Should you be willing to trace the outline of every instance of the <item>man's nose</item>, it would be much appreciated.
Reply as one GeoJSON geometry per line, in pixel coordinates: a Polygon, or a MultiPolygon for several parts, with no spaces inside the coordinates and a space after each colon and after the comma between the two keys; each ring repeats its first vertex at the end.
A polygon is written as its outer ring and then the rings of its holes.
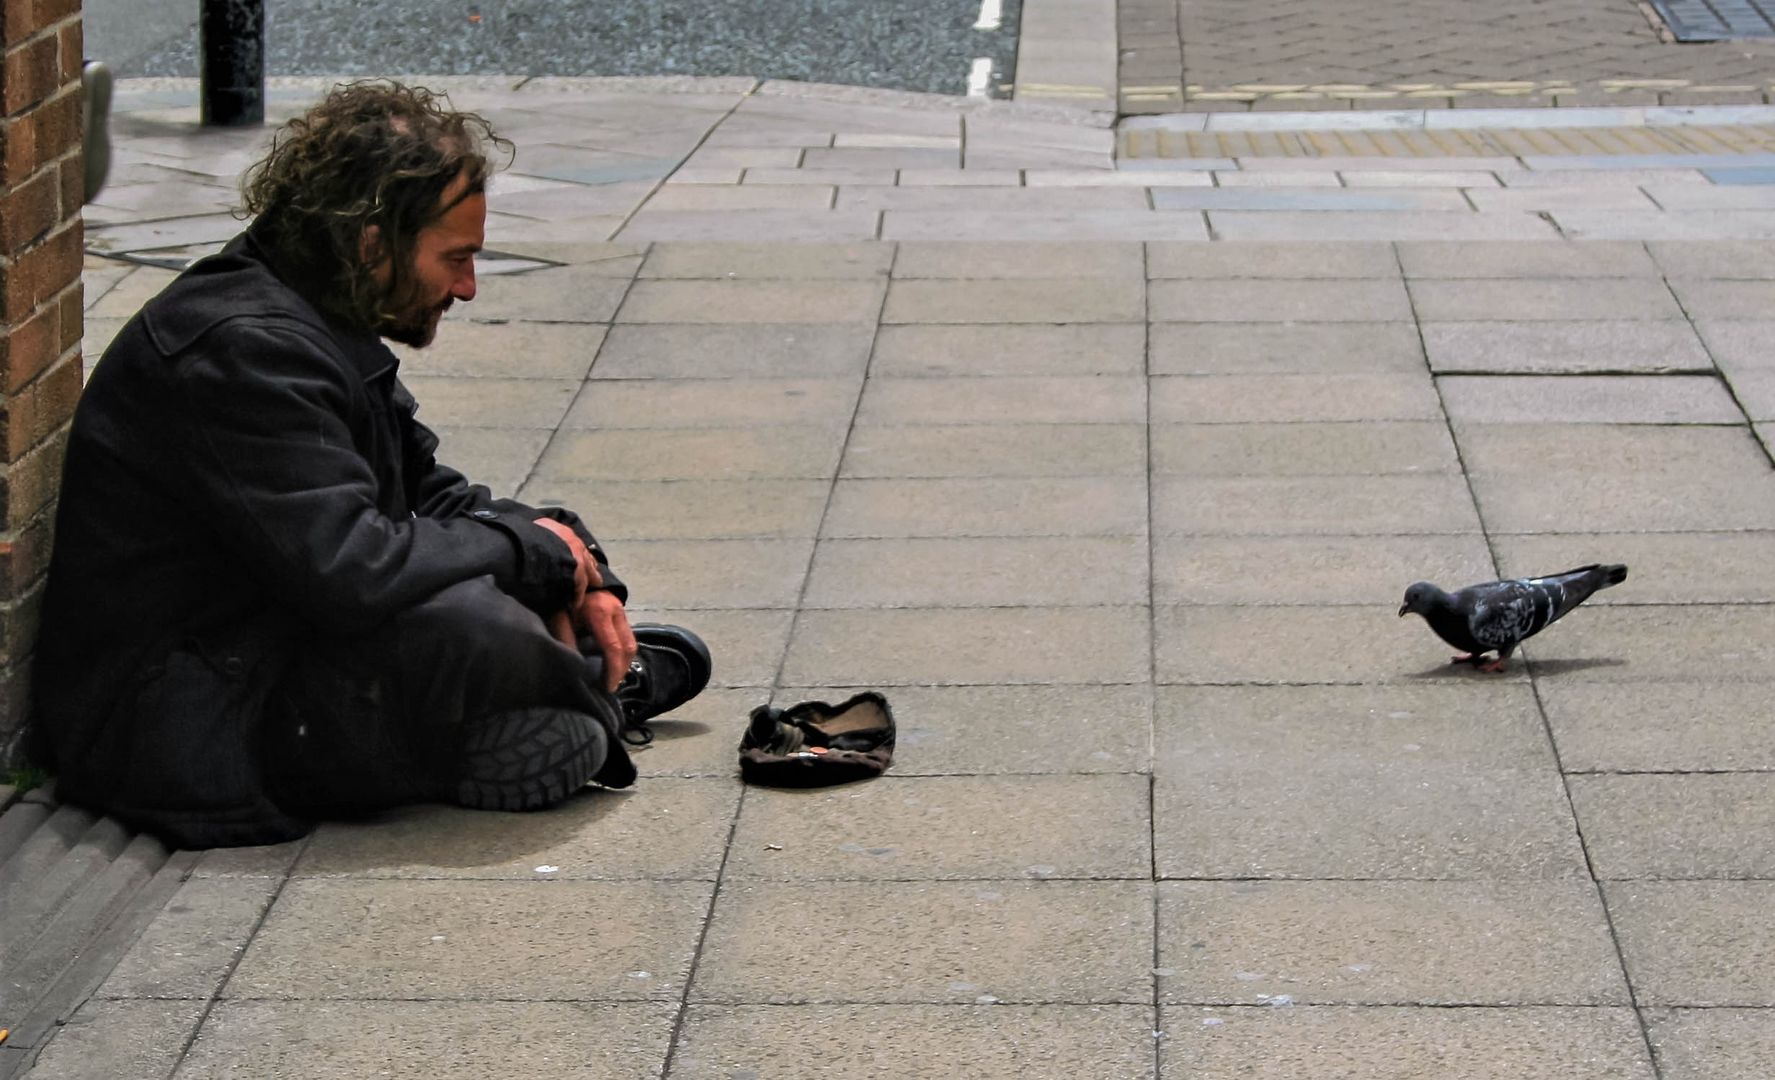
{"type": "Polygon", "coordinates": [[[473,301],[477,292],[477,285],[473,260],[470,260],[467,266],[457,279],[451,291],[451,295],[454,299],[464,301],[473,301]]]}

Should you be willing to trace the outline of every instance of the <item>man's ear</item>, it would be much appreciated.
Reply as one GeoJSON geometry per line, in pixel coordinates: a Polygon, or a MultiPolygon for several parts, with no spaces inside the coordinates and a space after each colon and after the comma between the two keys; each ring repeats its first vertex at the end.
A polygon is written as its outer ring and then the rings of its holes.
{"type": "Polygon", "coordinates": [[[381,230],[379,225],[369,224],[364,227],[360,236],[359,258],[367,266],[373,266],[383,259],[381,230]]]}

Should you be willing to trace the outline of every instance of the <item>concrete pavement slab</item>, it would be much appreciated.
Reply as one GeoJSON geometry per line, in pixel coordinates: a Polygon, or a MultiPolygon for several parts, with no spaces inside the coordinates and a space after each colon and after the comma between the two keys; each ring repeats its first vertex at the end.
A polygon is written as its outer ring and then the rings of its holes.
{"type": "Polygon", "coordinates": [[[495,324],[461,320],[445,320],[433,344],[423,349],[396,348],[405,375],[558,379],[584,379],[608,331],[605,326],[567,321],[550,323],[525,321],[495,324]]]}
{"type": "Polygon", "coordinates": [[[721,889],[692,992],[693,1003],[982,1003],[1150,1003],[1152,991],[1152,884],[1144,882],[983,880],[968,882],[834,882],[734,883],[721,889]],[[1031,955],[1045,958],[1039,965],[1025,963],[1031,955]]]}
{"type": "Polygon", "coordinates": [[[1775,584],[1767,570],[1775,559],[1775,532],[1749,532],[1556,535],[1496,537],[1493,542],[1503,574],[1514,576],[1542,574],[1570,562],[1574,555],[1590,553],[1598,560],[1625,563],[1633,569],[1633,589],[1599,592],[1589,603],[1684,604],[1775,603],[1775,584]]]}
{"type": "Polygon", "coordinates": [[[461,881],[293,880],[285,889],[222,992],[228,1000],[367,1000],[676,1001],[681,996],[713,885],[699,882],[515,881],[461,881]],[[595,913],[647,911],[647,919],[597,918],[595,913]]]}
{"type": "Polygon", "coordinates": [[[1662,208],[1671,211],[1765,209],[1775,208],[1775,190],[1765,185],[1740,185],[1712,187],[1700,185],[1676,184],[1668,186],[1649,186],[1643,189],[1646,195],[1662,208]]]}
{"type": "Polygon", "coordinates": [[[1206,279],[1251,278],[1267,280],[1297,278],[1361,279],[1399,277],[1399,264],[1388,244],[1255,243],[1231,245],[1211,245],[1156,243],[1148,245],[1148,273],[1152,279],[1179,278],[1206,279]]]}
{"type": "Polygon", "coordinates": [[[1584,854],[1531,694],[1520,682],[1485,688],[1423,685],[1385,687],[1299,686],[1162,688],[1156,715],[1154,815],[1157,873],[1170,878],[1479,879],[1587,879],[1584,854]]]}
{"type": "Polygon", "coordinates": [[[178,1064],[208,1007],[207,998],[150,1000],[89,1000],[59,1030],[25,1075],[32,1080],[88,1080],[96,1063],[115,1076],[168,1076],[178,1064]]]}
{"type": "Polygon", "coordinates": [[[1154,423],[1233,424],[1316,422],[1441,420],[1442,412],[1433,383],[1428,378],[1375,374],[1297,375],[1162,376],[1151,380],[1151,416],[1154,423]]]}
{"type": "Polygon", "coordinates": [[[873,328],[864,323],[824,325],[798,324],[623,324],[609,328],[589,377],[596,379],[698,379],[817,378],[861,375],[868,365],[873,328]]]}
{"type": "MultiPolygon", "coordinates": [[[[743,170],[743,183],[751,185],[865,185],[872,184],[890,186],[896,184],[897,170],[889,168],[787,168],[754,167],[743,170]]],[[[679,181],[686,170],[676,172],[668,183],[679,181]]],[[[737,175],[732,179],[719,181],[727,183],[741,183],[741,178],[737,175]]],[[[711,175],[724,174],[726,170],[712,170],[711,175]]]]}
{"type": "Polygon", "coordinates": [[[976,186],[999,187],[1017,186],[1024,181],[1024,171],[1020,168],[1006,168],[1000,169],[963,167],[928,169],[924,168],[902,169],[897,170],[899,187],[972,187],[976,186]]]}
{"type": "Polygon", "coordinates": [[[878,328],[869,369],[872,377],[1015,376],[1048,375],[1061,376],[1136,375],[1145,373],[1146,328],[1139,324],[1087,323],[1079,324],[888,325],[878,328]]]}
{"type": "Polygon", "coordinates": [[[1436,380],[1450,418],[1458,424],[1538,423],[1561,424],[1732,424],[1742,422],[1743,414],[1717,378],[1697,375],[1544,376],[1540,375],[1477,376],[1449,375],[1436,380]]]}
{"type": "Polygon", "coordinates": [[[834,1076],[908,1076],[935,1071],[950,1075],[1013,1075],[1038,1080],[1088,1075],[1105,1080],[1149,1080],[1155,1074],[1151,1007],[1133,1005],[1069,1006],[990,1005],[756,1006],[691,1006],[671,1068],[671,1075],[689,1080],[713,1080],[747,1073],[787,1080],[811,1080],[834,1076]],[[786,1049],[778,1033],[782,1031],[847,1031],[855,1037],[825,1042],[819,1054],[786,1049]]]}
{"type": "Polygon", "coordinates": [[[1343,175],[1344,186],[1352,188],[1384,188],[1407,187],[1461,188],[1495,189],[1501,186],[1499,174],[1488,171],[1364,171],[1356,170],[1343,175]]]}
{"type": "Polygon", "coordinates": [[[1173,477],[1152,485],[1153,527],[1157,534],[1244,535],[1378,534],[1401,535],[1477,532],[1480,525],[1465,481],[1457,475],[1334,476],[1173,477]]]}
{"type": "Polygon", "coordinates": [[[1154,650],[1157,683],[1166,684],[1328,684],[1452,682],[1479,678],[1468,667],[1452,668],[1447,664],[1448,650],[1424,628],[1409,625],[1395,615],[1396,605],[1390,601],[1383,606],[1157,607],[1153,613],[1154,650]]]}
{"type": "Polygon", "coordinates": [[[422,403],[425,423],[457,428],[555,429],[567,414],[582,386],[578,380],[525,379],[434,376],[410,376],[403,381],[422,403]]]}
{"type": "Polygon", "coordinates": [[[1662,771],[1775,770],[1775,738],[1766,722],[1766,711],[1758,695],[1747,695],[1740,685],[1675,679],[1655,684],[1545,680],[1539,685],[1544,707],[1565,768],[1571,771],[1662,771]]]}
{"type": "Polygon", "coordinates": [[[1099,209],[1070,212],[975,210],[971,212],[890,210],[883,213],[880,239],[897,241],[965,239],[969,240],[1053,242],[1205,241],[1211,238],[1202,214],[1196,212],[1143,210],[1099,209]]]}
{"type": "Polygon", "coordinates": [[[1424,1008],[1382,1006],[1214,1007],[1167,1006],[1161,1010],[1166,1035],[1163,1075],[1225,1080],[1246,1075],[1251,1062],[1261,1062],[1266,1075],[1278,1080],[1322,1080],[1329,1077],[1362,1077],[1366,1080],[1414,1080],[1431,1074],[1442,1080],[1489,1080],[1502,1074],[1527,1080],[1652,1080],[1654,1074],[1635,1013],[1626,1007],[1424,1008]]]}
{"type": "MultiPolygon", "coordinates": [[[[1060,774],[1149,773],[1153,690],[1145,685],[1053,686],[1000,684],[976,686],[899,686],[890,691],[898,732],[894,771],[899,776],[936,775],[972,776],[1060,774]]],[[[779,707],[805,700],[841,701],[855,691],[849,688],[789,687],[780,688],[774,697],[779,707]]]]}
{"type": "Polygon", "coordinates": [[[1670,286],[1691,319],[1701,320],[1766,319],[1775,311],[1775,282],[1759,281],[1732,281],[1710,280],[1702,281],[1672,280],[1670,286]]]}
{"type": "Polygon", "coordinates": [[[1617,187],[1637,187],[1647,184],[1710,184],[1708,176],[1698,169],[1687,169],[1674,166],[1666,169],[1615,169],[1557,168],[1520,171],[1500,171],[1496,173],[1508,188],[1530,188],[1576,186],[1600,188],[1617,187]]]}
{"type": "Polygon", "coordinates": [[[1160,210],[1249,211],[1393,212],[1422,211],[1471,212],[1472,206],[1459,191],[1413,187],[1390,190],[1375,188],[1357,190],[1314,187],[1295,190],[1278,187],[1153,189],[1151,195],[1154,208],[1160,210]]]}
{"type": "Polygon", "coordinates": [[[984,420],[1005,424],[1126,424],[1142,422],[1147,414],[1147,387],[1144,379],[1132,376],[1001,376],[991,377],[873,379],[864,390],[855,420],[858,427],[899,427],[963,425],[984,420]]]}
{"type": "Polygon", "coordinates": [[[1570,777],[1572,804],[1584,833],[1586,849],[1599,879],[1775,878],[1775,775],[1752,773],[1570,777]]]}
{"type": "Polygon", "coordinates": [[[1143,292],[1123,283],[1090,278],[1034,280],[1007,280],[973,279],[953,281],[894,280],[881,315],[883,324],[928,323],[1091,323],[1140,322],[1145,316],[1143,292]]]}
{"type": "Polygon", "coordinates": [[[1244,475],[1365,475],[1458,472],[1460,467],[1446,424],[1439,421],[1358,422],[1354,423],[1154,424],[1150,430],[1153,475],[1244,475]]]}
{"type": "Polygon", "coordinates": [[[1145,275],[1142,245],[1131,243],[1017,243],[910,241],[898,245],[892,276],[901,279],[1002,279],[1017,278],[1108,279],[1131,284],[1137,289],[1145,275]]]}
{"type": "Polygon", "coordinates": [[[1414,279],[1409,284],[1413,306],[1418,318],[1426,322],[1445,322],[1491,320],[1513,322],[1598,319],[1661,320],[1681,318],[1684,314],[1661,281],[1628,279],[1558,279],[1542,281],[1508,280],[1452,281],[1414,279]]]}
{"type": "Polygon", "coordinates": [[[192,876],[201,878],[218,877],[257,877],[282,878],[288,875],[309,840],[304,838],[279,844],[228,848],[216,848],[205,851],[193,869],[192,876]]]}
{"type": "MultiPolygon", "coordinates": [[[[1767,605],[1599,607],[1568,615],[1558,628],[1524,646],[1537,673],[1573,681],[1658,681],[1692,679],[1757,684],[1767,676],[1769,657],[1775,653],[1775,610],[1767,605]]],[[[1754,684],[1748,692],[1761,692],[1754,684]]]]}
{"type": "MultiPolygon", "coordinates": [[[[641,778],[692,777],[717,778],[727,784],[737,773],[737,742],[750,710],[768,701],[770,692],[764,684],[747,687],[706,689],[688,704],[651,722],[655,737],[652,743],[629,750],[641,778]]],[[[707,639],[710,620],[730,613],[693,613],[683,616],[707,639]]],[[[724,675],[737,659],[731,651],[722,651],[717,657],[718,671],[724,675]]],[[[753,681],[769,684],[769,673],[753,681]]],[[[776,648],[780,657],[780,640],[776,648]]]]}
{"type": "Polygon", "coordinates": [[[1407,278],[1505,278],[1657,278],[1659,270],[1642,244],[1627,242],[1596,242],[1582,244],[1560,241],[1490,242],[1428,242],[1405,242],[1397,245],[1399,261],[1407,278]]]}
{"type": "Polygon", "coordinates": [[[477,813],[453,807],[427,805],[402,808],[366,821],[322,825],[293,871],[297,878],[569,880],[715,880],[729,823],[739,801],[739,791],[720,781],[661,779],[644,789],[584,792],[542,820],[529,815],[477,813]],[[552,866],[556,869],[540,873],[537,866],[552,866]]]}
{"type": "Polygon", "coordinates": [[[1728,426],[1676,425],[1464,424],[1455,429],[1467,467],[1476,474],[1543,474],[1590,471],[1596,462],[1609,462],[1617,469],[1633,473],[1717,474],[1754,480],[1767,469],[1767,459],[1744,425],[1728,426]]]}
{"type": "Polygon", "coordinates": [[[648,213],[780,210],[824,211],[834,208],[837,188],[806,184],[765,186],[668,185],[647,200],[648,213]]]}
{"type": "Polygon", "coordinates": [[[1387,598],[1413,581],[1472,582],[1493,578],[1492,561],[1482,536],[1407,537],[1370,536],[1256,537],[1161,536],[1154,539],[1152,549],[1154,602],[1162,604],[1250,605],[1258,604],[1367,605],[1387,598]]]}
{"type": "Polygon", "coordinates": [[[1665,274],[1678,279],[1714,278],[1727,279],[1775,279],[1775,243],[1752,240],[1724,240],[1701,242],[1664,241],[1647,244],[1649,251],[1665,274]]]}
{"type": "Polygon", "coordinates": [[[849,423],[861,382],[854,377],[813,379],[765,378],[638,380],[593,381],[559,423],[563,430],[677,429],[802,427],[808,430],[843,430],[849,423]]]}
{"type": "Polygon", "coordinates": [[[797,603],[808,569],[813,547],[812,537],[792,539],[727,539],[629,540],[622,545],[621,576],[638,592],[644,589],[647,601],[657,606],[709,608],[791,608],[797,603]]]}
{"type": "Polygon", "coordinates": [[[935,427],[873,427],[857,429],[846,447],[841,475],[846,478],[890,477],[895,478],[981,477],[985,478],[1107,476],[1141,475],[1146,468],[1146,439],[1144,425],[1081,424],[1077,425],[1046,424],[1042,425],[990,425],[935,427]]]}
{"type": "Polygon", "coordinates": [[[835,205],[840,209],[882,211],[950,213],[986,208],[996,213],[1064,213],[1109,210],[1146,210],[1150,206],[1146,190],[1134,187],[1026,187],[1010,186],[1001,188],[924,186],[920,187],[893,187],[863,186],[840,189],[835,205]]]}
{"type": "Polygon", "coordinates": [[[877,608],[1139,605],[1152,594],[1148,579],[1148,549],[1143,536],[1123,537],[1002,537],[857,539],[827,539],[820,542],[801,603],[808,610],[828,608],[877,608]],[[1054,573],[1056,567],[1090,568],[1088,573],[1054,573]]]}
{"type": "Polygon", "coordinates": [[[1631,213],[1659,206],[1658,200],[1641,189],[1625,186],[1588,188],[1548,186],[1505,189],[1472,189],[1463,193],[1475,209],[1483,214],[1539,214],[1570,210],[1589,212],[1609,211],[1631,213]]]}
{"type": "Polygon", "coordinates": [[[1135,476],[1043,478],[840,479],[834,487],[820,534],[833,538],[973,536],[1141,536],[1147,527],[1146,479],[1135,476]]]}
{"type": "Polygon", "coordinates": [[[749,427],[723,430],[645,429],[560,433],[543,454],[532,477],[538,482],[614,480],[719,479],[789,479],[830,477],[837,466],[843,431],[777,427],[749,427]]]}
{"type": "Polygon", "coordinates": [[[825,480],[716,480],[626,481],[610,480],[587,481],[540,480],[525,486],[519,498],[534,505],[540,504],[602,509],[594,518],[598,537],[607,543],[618,540],[725,539],[813,537],[819,529],[831,484],[825,480]]]}
{"type": "Polygon", "coordinates": [[[1155,323],[1150,326],[1151,374],[1362,372],[1417,372],[1423,369],[1423,351],[1416,328],[1406,322],[1306,322],[1272,323],[1250,321],[1200,324],[1155,323]]]}
{"type": "Polygon", "coordinates": [[[1683,476],[1672,472],[1653,476],[1613,473],[1600,476],[1570,472],[1533,476],[1500,476],[1476,474],[1471,477],[1480,512],[1490,533],[1680,532],[1775,529],[1775,477],[1710,474],[1683,476]]]}
{"type": "Polygon", "coordinates": [[[543,429],[456,427],[433,428],[440,441],[437,459],[486,485],[500,496],[512,496],[524,485],[553,436],[553,432],[543,429]]]}
{"type": "Polygon", "coordinates": [[[1513,323],[1491,321],[1423,322],[1420,328],[1433,372],[1483,372],[1504,374],[1705,371],[1710,367],[1708,356],[1689,321],[1674,319],[1660,322],[1629,320],[1589,320],[1513,323]]]}
{"type": "Polygon", "coordinates": [[[880,311],[884,286],[883,282],[787,282],[736,280],[650,280],[635,282],[616,317],[622,323],[844,323],[872,321],[880,311]]]}
{"type": "Polygon", "coordinates": [[[1589,882],[1326,882],[1168,882],[1159,884],[1160,966],[1173,972],[1160,978],[1160,1001],[1167,1004],[1258,1005],[1284,998],[1285,1004],[1454,1005],[1625,1005],[1630,999],[1595,886],[1589,882]]]}
{"type": "Polygon", "coordinates": [[[726,872],[730,881],[758,879],[795,881],[852,880],[1108,879],[1149,880],[1152,862],[1148,780],[1138,775],[971,776],[897,777],[856,790],[750,792],[739,815],[726,872]]]}
{"type": "Polygon", "coordinates": [[[1552,212],[1552,220],[1562,234],[1573,240],[1724,241],[1775,239],[1775,222],[1765,210],[1729,210],[1635,211],[1563,209],[1552,212]]]}
{"type": "Polygon", "coordinates": [[[1624,881],[1604,883],[1602,889],[1638,1003],[1642,1006],[1767,1007],[1775,1003],[1775,981],[1769,959],[1775,951],[1775,930],[1769,913],[1775,910],[1775,881],[1624,881]]]}
{"type": "Polygon", "coordinates": [[[1667,1080],[1704,1080],[1708,1077],[1757,1075],[1768,1070],[1775,1059],[1775,1012],[1767,1009],[1649,1009],[1644,1012],[1647,1036],[1657,1055],[1662,1075],[1667,1080]]]}
{"type": "Polygon", "coordinates": [[[464,1080],[498,1074],[518,1073],[541,1080],[652,1074],[663,1068],[672,1033],[674,1008],[668,1005],[474,1001],[273,1002],[233,1001],[218,1004],[177,1072],[181,1080],[212,1080],[247,1075],[272,1080],[343,1080],[370,1075],[412,1080],[464,1080]]]}
{"type": "Polygon", "coordinates": [[[208,998],[221,986],[281,886],[279,878],[242,878],[190,879],[178,890],[99,988],[99,998],[208,998]]]}
{"type": "Polygon", "coordinates": [[[662,242],[651,245],[638,276],[643,279],[783,279],[811,281],[885,278],[894,256],[892,248],[877,244],[813,244],[786,246],[779,244],[720,244],[685,242],[662,242]]]}
{"type": "Polygon", "coordinates": [[[1280,171],[1230,169],[1213,173],[1216,186],[1231,188],[1252,187],[1293,187],[1304,188],[1311,187],[1338,188],[1344,186],[1340,174],[1324,170],[1280,171]]]}
{"type": "Polygon", "coordinates": [[[127,272],[95,302],[87,306],[86,312],[89,317],[127,320],[135,315],[145,303],[167,287],[177,276],[175,272],[154,266],[138,266],[130,267],[125,264],[127,272]]]}
{"type": "Polygon", "coordinates": [[[1236,280],[1155,281],[1149,286],[1148,315],[1153,322],[1365,322],[1408,321],[1411,317],[1410,303],[1402,286],[1395,280],[1320,280],[1291,282],[1280,293],[1270,282],[1259,279],[1236,280]]]}
{"type": "Polygon", "coordinates": [[[881,686],[1007,683],[1133,683],[1150,677],[1149,621],[1143,609],[1131,607],[1067,607],[834,610],[806,612],[797,619],[780,679],[796,685],[881,686]]]}
{"type": "Polygon", "coordinates": [[[880,235],[880,214],[868,211],[814,210],[749,210],[741,211],[657,210],[641,209],[614,233],[629,242],[670,241],[710,242],[717,241],[745,243],[773,241],[790,243],[809,242],[850,242],[874,240],[880,235]]]}
{"type": "MultiPolygon", "coordinates": [[[[1443,240],[1519,240],[1556,239],[1560,234],[1553,224],[1527,212],[1461,213],[1442,211],[1263,211],[1209,210],[1209,224],[1218,239],[1233,241],[1294,241],[1321,242],[1443,240]]],[[[1596,212],[1609,218],[1620,212],[1596,212]]]]}

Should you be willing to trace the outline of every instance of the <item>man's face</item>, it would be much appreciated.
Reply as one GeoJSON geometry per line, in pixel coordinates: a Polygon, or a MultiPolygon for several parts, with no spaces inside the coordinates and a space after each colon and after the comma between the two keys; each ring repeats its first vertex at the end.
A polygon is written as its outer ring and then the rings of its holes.
{"type": "MultiPolygon", "coordinates": [[[[413,303],[395,313],[378,329],[382,337],[417,348],[427,346],[434,338],[441,316],[456,300],[471,301],[476,294],[474,257],[483,247],[486,212],[485,195],[478,193],[460,199],[460,194],[468,183],[466,175],[455,180],[442,196],[441,202],[452,207],[417,235],[412,273],[415,290],[413,303]]],[[[386,279],[387,271],[385,267],[378,269],[378,276],[386,279]]]]}

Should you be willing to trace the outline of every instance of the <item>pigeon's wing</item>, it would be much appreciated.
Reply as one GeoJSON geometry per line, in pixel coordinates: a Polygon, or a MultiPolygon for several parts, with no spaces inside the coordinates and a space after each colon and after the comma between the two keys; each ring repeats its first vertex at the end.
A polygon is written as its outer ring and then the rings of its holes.
{"type": "Polygon", "coordinates": [[[1467,610],[1469,629],[1474,639],[1488,649],[1509,648],[1540,631],[1576,606],[1583,597],[1575,594],[1556,577],[1500,581],[1463,590],[1456,603],[1467,610]]]}

